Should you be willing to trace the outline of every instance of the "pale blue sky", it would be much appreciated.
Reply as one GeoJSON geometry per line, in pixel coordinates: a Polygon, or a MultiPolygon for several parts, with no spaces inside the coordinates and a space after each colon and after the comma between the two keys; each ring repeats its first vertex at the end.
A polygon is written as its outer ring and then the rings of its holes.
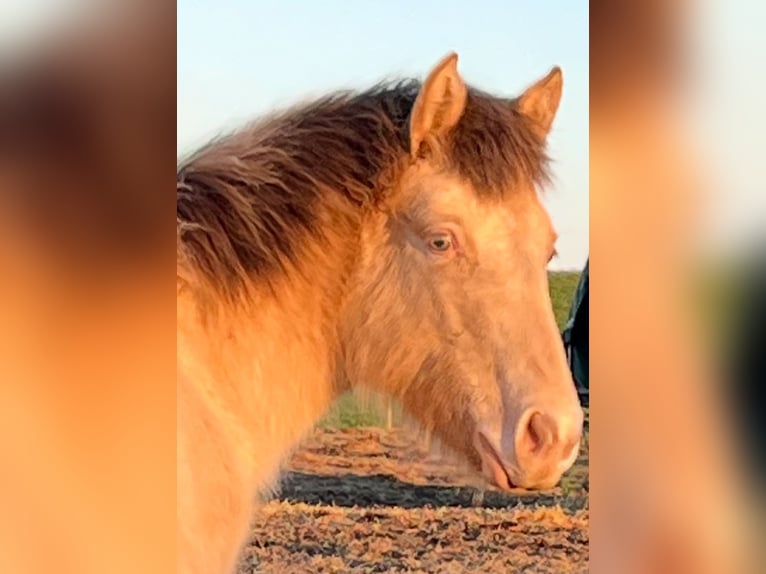
{"type": "Polygon", "coordinates": [[[338,88],[367,86],[387,76],[405,75],[422,76],[450,49],[459,53],[461,71],[468,82],[497,94],[514,95],[558,64],[564,71],[564,93],[550,141],[555,180],[545,200],[560,236],[558,247],[560,256],[551,268],[582,268],[588,253],[588,1],[579,0],[473,0],[386,0],[292,0],[265,3],[246,0],[182,0],[178,2],[178,154],[186,153],[219,132],[275,108],[338,88]]]}

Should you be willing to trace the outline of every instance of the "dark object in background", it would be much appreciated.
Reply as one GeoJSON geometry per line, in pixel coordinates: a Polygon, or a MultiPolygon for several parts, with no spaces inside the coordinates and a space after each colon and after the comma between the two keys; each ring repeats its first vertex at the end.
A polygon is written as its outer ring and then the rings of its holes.
{"type": "Polygon", "coordinates": [[[562,335],[570,367],[581,403],[585,407],[589,407],[589,257],[580,278],[573,300],[568,320],[563,331],[562,335]]]}
{"type": "Polygon", "coordinates": [[[762,253],[748,269],[742,284],[740,312],[736,323],[730,351],[731,369],[730,387],[735,411],[735,419],[738,423],[751,471],[760,483],[766,485],[766,253],[762,253]]]}

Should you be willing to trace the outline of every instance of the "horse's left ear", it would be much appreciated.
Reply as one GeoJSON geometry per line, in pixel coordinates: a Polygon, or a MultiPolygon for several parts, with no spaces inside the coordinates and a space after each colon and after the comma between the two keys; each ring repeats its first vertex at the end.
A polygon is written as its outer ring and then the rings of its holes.
{"type": "Polygon", "coordinates": [[[442,140],[458,122],[462,116],[465,109],[467,97],[467,88],[457,69],[458,55],[453,52],[444,57],[433,69],[423,84],[412,109],[410,120],[410,151],[413,158],[418,157],[424,145],[428,145],[429,140],[442,140]]]}
{"type": "Polygon", "coordinates": [[[531,119],[545,135],[549,133],[560,103],[563,85],[563,75],[561,70],[557,65],[544,77],[528,88],[518,99],[517,107],[519,111],[531,119]]]}

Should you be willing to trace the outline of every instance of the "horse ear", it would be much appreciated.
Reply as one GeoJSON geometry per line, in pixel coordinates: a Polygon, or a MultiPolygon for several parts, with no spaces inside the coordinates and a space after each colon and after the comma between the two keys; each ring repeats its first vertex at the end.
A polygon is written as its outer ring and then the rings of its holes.
{"type": "Polygon", "coordinates": [[[520,97],[517,102],[517,107],[519,111],[531,119],[542,131],[545,136],[549,133],[560,103],[563,85],[563,75],[561,70],[557,65],[544,77],[528,88],[520,97]]]}
{"type": "Polygon", "coordinates": [[[423,84],[414,104],[410,120],[410,151],[413,158],[418,156],[424,143],[431,139],[442,139],[458,123],[464,111],[467,97],[467,88],[457,69],[458,55],[453,52],[444,57],[433,69],[423,84]]]}

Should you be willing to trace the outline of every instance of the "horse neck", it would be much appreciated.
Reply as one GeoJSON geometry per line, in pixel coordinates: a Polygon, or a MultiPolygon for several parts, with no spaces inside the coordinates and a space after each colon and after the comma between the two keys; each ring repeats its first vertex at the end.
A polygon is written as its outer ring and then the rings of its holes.
{"type": "Polygon", "coordinates": [[[218,418],[228,421],[228,431],[240,444],[236,448],[248,451],[255,489],[268,489],[280,464],[301,439],[316,423],[342,390],[343,380],[337,371],[338,345],[337,325],[350,253],[344,246],[352,243],[336,237],[333,249],[308,247],[301,260],[311,263],[288,273],[289,279],[277,280],[246,304],[220,315],[213,326],[203,327],[192,302],[179,299],[179,367],[194,377],[194,384],[202,387],[202,395],[210,398],[210,408],[219,411],[218,418]]]}

